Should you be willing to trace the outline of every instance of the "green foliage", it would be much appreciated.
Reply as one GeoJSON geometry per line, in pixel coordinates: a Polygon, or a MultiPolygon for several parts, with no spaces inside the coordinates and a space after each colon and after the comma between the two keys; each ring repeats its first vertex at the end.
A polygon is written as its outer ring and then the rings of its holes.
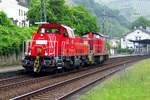
{"type": "MultiPolygon", "coordinates": [[[[96,18],[91,15],[88,10],[81,6],[75,6],[71,7],[65,4],[65,0],[45,0],[46,2],[46,7],[47,21],[50,23],[55,23],[64,24],[70,26],[70,27],[75,28],[75,30],[77,33],[77,35],[80,35],[81,32],[94,31],[99,31],[99,29],[97,23],[96,18]]],[[[34,25],[34,22],[37,22],[41,20],[40,9],[40,1],[38,0],[32,0],[31,3],[31,5],[28,14],[28,18],[30,22],[34,25]]]]}
{"type": "Polygon", "coordinates": [[[9,20],[4,12],[0,12],[0,25],[9,26],[13,25],[10,19],[9,20]]]}
{"type": "Polygon", "coordinates": [[[128,48],[123,48],[125,49],[121,48],[121,42],[117,48],[116,47],[117,53],[122,54],[131,54],[135,51],[128,48]]]}
{"type": "Polygon", "coordinates": [[[117,52],[120,54],[125,53],[125,54],[129,54],[133,53],[133,50],[127,49],[129,48],[124,49],[120,48],[117,48],[117,52]]]}
{"type": "Polygon", "coordinates": [[[146,26],[150,26],[150,20],[146,19],[146,18],[142,16],[140,17],[132,23],[132,29],[135,27],[141,27],[141,26],[146,29],[146,26]]]}
{"type": "Polygon", "coordinates": [[[33,31],[34,30],[36,29],[32,28],[25,28],[27,27],[21,28],[22,27],[12,26],[8,27],[0,25],[0,54],[7,54],[11,53],[10,54],[15,51],[16,53],[20,53],[19,52],[22,48],[23,41],[27,40],[27,39],[31,38],[31,35],[33,31]]]}
{"type": "Polygon", "coordinates": [[[110,50],[111,47],[110,42],[108,42],[107,40],[105,45],[108,50],[110,50]]]}

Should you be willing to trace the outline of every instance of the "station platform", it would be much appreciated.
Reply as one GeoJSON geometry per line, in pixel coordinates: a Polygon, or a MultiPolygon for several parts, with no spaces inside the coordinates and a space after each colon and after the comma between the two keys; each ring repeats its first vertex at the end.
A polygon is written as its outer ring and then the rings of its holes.
{"type": "Polygon", "coordinates": [[[0,67],[0,73],[3,73],[16,71],[23,70],[24,68],[20,65],[12,65],[14,66],[10,66],[0,67]]]}

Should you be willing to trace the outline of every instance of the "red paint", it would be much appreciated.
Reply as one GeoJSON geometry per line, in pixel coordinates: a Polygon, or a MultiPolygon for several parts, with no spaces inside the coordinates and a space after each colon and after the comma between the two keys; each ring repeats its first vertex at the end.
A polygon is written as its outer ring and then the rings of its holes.
{"type": "Polygon", "coordinates": [[[75,56],[88,55],[91,50],[94,52],[94,55],[102,55],[107,53],[105,46],[105,38],[99,35],[98,39],[93,36],[98,35],[98,33],[88,32],[84,34],[87,34],[87,38],[82,37],[71,37],[70,38],[68,30],[69,32],[70,30],[62,25],[56,24],[42,24],[39,28],[37,32],[32,35],[32,39],[28,48],[27,54],[29,54],[29,52],[31,52],[31,56],[75,56]],[[49,33],[45,31],[43,34],[41,31],[43,29],[47,30],[49,29],[55,31],[55,29],[59,31],[51,33],[49,33]],[[65,33],[67,34],[64,34],[65,33]]]}

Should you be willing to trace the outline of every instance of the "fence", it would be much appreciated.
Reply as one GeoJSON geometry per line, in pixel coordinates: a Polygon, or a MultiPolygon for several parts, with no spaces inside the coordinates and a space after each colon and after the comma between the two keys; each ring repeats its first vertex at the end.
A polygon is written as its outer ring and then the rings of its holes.
{"type": "Polygon", "coordinates": [[[17,47],[5,48],[5,51],[4,49],[2,50],[1,48],[0,53],[0,66],[7,65],[21,64],[21,61],[24,55],[23,46],[22,44],[21,46],[17,47]]]}

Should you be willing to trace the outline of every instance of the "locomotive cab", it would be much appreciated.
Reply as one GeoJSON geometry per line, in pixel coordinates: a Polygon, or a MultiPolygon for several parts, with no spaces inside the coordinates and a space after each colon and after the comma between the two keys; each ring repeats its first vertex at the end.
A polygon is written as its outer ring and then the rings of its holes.
{"type": "Polygon", "coordinates": [[[46,69],[46,67],[60,68],[60,66],[63,66],[62,48],[63,42],[65,42],[70,38],[75,38],[73,30],[69,27],[64,25],[52,24],[42,24],[39,28],[37,32],[37,33],[32,34],[32,40],[28,41],[25,47],[25,57],[23,61],[23,67],[25,67],[27,69],[33,70],[34,68],[34,72],[38,72],[42,70],[43,69],[41,68],[46,69]]]}

